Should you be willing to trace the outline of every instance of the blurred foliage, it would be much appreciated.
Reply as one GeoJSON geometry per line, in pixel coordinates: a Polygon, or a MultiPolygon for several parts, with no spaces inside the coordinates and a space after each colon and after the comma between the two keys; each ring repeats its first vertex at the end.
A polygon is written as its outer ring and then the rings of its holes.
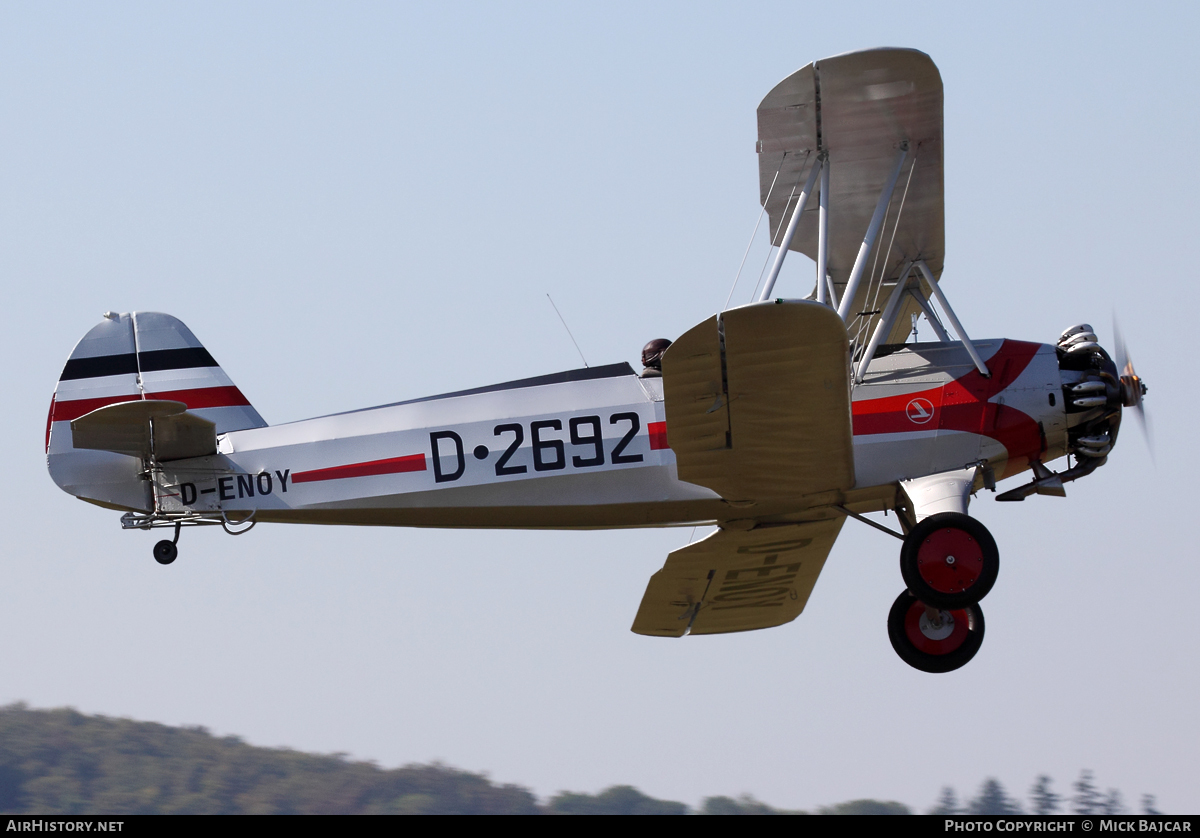
{"type": "MultiPolygon", "coordinates": [[[[1116,789],[1110,789],[1103,795],[1095,784],[1093,772],[1084,769],[1073,785],[1075,794],[1068,800],[1053,791],[1051,778],[1046,775],[1039,775],[1031,789],[1028,810],[1024,809],[1019,801],[1010,797],[997,779],[989,777],[984,780],[977,795],[966,803],[965,807],[959,807],[956,791],[951,787],[944,787],[938,801],[928,814],[1011,815],[1017,815],[1026,812],[1037,815],[1051,815],[1061,813],[1065,804],[1070,803],[1070,814],[1089,815],[1117,815],[1128,814],[1121,793],[1116,789]]],[[[1158,815],[1155,796],[1146,793],[1141,799],[1143,814],[1158,815]]]]}
{"type": "Polygon", "coordinates": [[[862,799],[820,808],[816,813],[823,815],[909,815],[913,813],[906,805],[893,801],[881,801],[869,799],[862,799]]]}
{"type": "Polygon", "coordinates": [[[966,814],[971,815],[1016,815],[1021,814],[1022,810],[1018,802],[1010,798],[1001,783],[994,778],[986,778],[982,784],[978,796],[968,803],[966,814]]]}
{"type": "Polygon", "coordinates": [[[485,776],[438,765],[411,765],[391,770],[345,758],[250,746],[236,737],[217,738],[203,728],[174,728],[159,724],[84,715],[70,709],[39,711],[17,704],[0,709],[0,807],[5,813],[64,814],[234,814],[534,814],[541,811],[532,792],[517,785],[495,785],[485,776]]]}
{"type": "MultiPolygon", "coordinates": [[[[178,728],[155,723],[84,715],[72,709],[36,710],[19,703],[0,708],[0,811],[10,814],[486,814],[760,815],[807,814],[801,811],[776,809],[749,795],[707,797],[697,811],[682,802],[652,798],[632,786],[618,785],[594,794],[562,791],[542,805],[530,790],[514,784],[495,785],[487,776],[438,765],[410,765],[386,771],[373,763],[351,761],[341,754],[321,755],[248,745],[236,736],[216,737],[203,727],[178,728]]],[[[818,809],[817,814],[911,814],[901,803],[863,799],[818,809]]],[[[969,805],[981,809],[988,800],[1008,800],[997,780],[969,805]]],[[[1096,805],[1121,805],[1115,791],[1096,805]]],[[[957,798],[946,788],[948,808],[957,809],[957,798]]]]}
{"type": "Polygon", "coordinates": [[[699,813],[709,815],[777,815],[781,814],[802,815],[809,814],[804,811],[775,809],[745,793],[737,799],[721,796],[705,798],[699,813]]]}
{"type": "Polygon", "coordinates": [[[630,786],[614,786],[595,795],[570,792],[561,792],[549,800],[547,808],[550,814],[591,815],[609,814],[620,815],[688,815],[689,807],[683,803],[652,798],[630,786]]]}

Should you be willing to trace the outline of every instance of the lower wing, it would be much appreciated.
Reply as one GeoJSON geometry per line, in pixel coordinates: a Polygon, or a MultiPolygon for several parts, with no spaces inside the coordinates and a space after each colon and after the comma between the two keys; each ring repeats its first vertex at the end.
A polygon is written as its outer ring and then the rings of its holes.
{"type": "Polygon", "coordinates": [[[801,613],[845,519],[840,515],[827,520],[783,525],[761,526],[750,531],[720,530],[701,541],[670,553],[664,567],[651,577],[631,630],[637,634],[678,637],[688,634],[711,634],[767,628],[790,622],[801,613]]]}

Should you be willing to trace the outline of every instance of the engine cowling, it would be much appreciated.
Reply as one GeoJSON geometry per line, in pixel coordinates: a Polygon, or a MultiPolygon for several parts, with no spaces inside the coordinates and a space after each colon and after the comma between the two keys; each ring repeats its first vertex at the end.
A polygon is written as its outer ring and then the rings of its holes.
{"type": "Polygon", "coordinates": [[[1068,451],[1080,458],[1098,459],[1107,457],[1115,444],[1119,432],[1123,408],[1139,406],[1148,388],[1130,367],[1122,373],[1107,351],[1101,346],[1092,327],[1087,323],[1074,326],[1064,331],[1056,343],[1068,429],[1068,451]]]}

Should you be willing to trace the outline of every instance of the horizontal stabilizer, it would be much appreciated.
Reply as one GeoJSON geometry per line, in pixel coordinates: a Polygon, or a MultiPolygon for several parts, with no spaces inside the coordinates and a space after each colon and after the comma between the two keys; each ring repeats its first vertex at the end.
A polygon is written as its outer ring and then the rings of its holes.
{"type": "Polygon", "coordinates": [[[187,405],[182,402],[163,400],[140,400],[107,405],[70,422],[74,448],[108,451],[148,459],[153,455],[159,461],[179,460],[216,454],[216,424],[187,411],[187,405]]]}
{"type": "Polygon", "coordinates": [[[818,492],[849,489],[854,485],[849,378],[849,352],[845,325],[831,308],[814,302],[797,301],[782,303],[760,303],[729,310],[690,329],[668,349],[662,361],[668,441],[676,456],[679,479],[712,489],[727,500],[739,501],[801,496],[818,492]]]}
{"type": "Polygon", "coordinates": [[[790,622],[801,613],[845,519],[839,515],[833,519],[789,525],[762,527],[748,531],[720,530],[701,541],[670,553],[664,567],[651,577],[631,631],[642,635],[680,637],[689,634],[712,634],[768,628],[790,622]]]}

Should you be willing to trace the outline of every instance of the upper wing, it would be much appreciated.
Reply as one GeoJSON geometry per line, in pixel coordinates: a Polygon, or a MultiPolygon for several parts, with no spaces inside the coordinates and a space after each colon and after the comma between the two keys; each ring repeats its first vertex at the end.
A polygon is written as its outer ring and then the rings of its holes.
{"type": "Polygon", "coordinates": [[[721,530],[701,541],[670,553],[664,567],[652,576],[632,627],[633,632],[646,635],[679,637],[688,634],[709,634],[760,629],[791,622],[801,613],[845,519],[839,516],[829,520],[773,527],[763,527],[745,532],[721,530]]]}
{"type": "MultiPolygon", "coordinates": [[[[900,144],[907,141],[910,149],[852,312],[880,310],[886,298],[877,294],[881,281],[895,280],[907,260],[924,259],[935,279],[941,275],[944,260],[943,135],[943,89],[939,72],[927,54],[907,49],[877,49],[844,54],[815,62],[778,83],[758,107],[760,196],[770,216],[773,234],[787,221],[788,198],[796,184],[802,185],[819,152],[827,152],[830,166],[830,208],[828,268],[840,298],[900,144]],[[766,198],[778,171],[774,191],[766,198]]],[[[812,199],[807,206],[790,248],[816,259],[818,202],[812,199]]],[[[886,342],[901,342],[910,330],[909,314],[918,308],[908,300],[886,342]]],[[[872,326],[878,315],[866,315],[872,326]]]]}
{"type": "Polygon", "coordinates": [[[152,453],[160,462],[216,454],[216,439],[215,424],[187,411],[187,405],[181,402],[166,400],[138,400],[108,405],[97,409],[71,422],[73,446],[78,449],[102,450],[149,459],[152,453]]]}
{"type": "Polygon", "coordinates": [[[728,500],[763,500],[851,488],[854,484],[847,336],[845,326],[834,310],[814,302],[758,303],[723,312],[690,329],[669,348],[662,359],[668,442],[675,453],[679,479],[710,488],[728,500]]]}

